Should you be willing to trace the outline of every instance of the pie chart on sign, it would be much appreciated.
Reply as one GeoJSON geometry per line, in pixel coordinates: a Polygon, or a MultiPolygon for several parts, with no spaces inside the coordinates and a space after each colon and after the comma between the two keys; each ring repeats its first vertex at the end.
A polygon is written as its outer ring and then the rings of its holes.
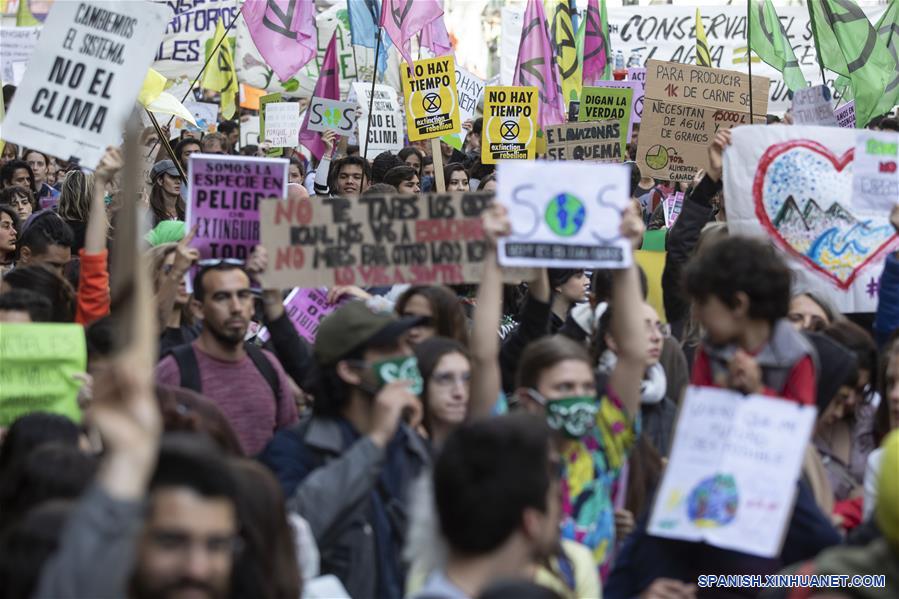
{"type": "Polygon", "coordinates": [[[646,163],[650,168],[658,170],[665,168],[669,160],[667,148],[657,144],[649,148],[646,154],[646,163]]]}

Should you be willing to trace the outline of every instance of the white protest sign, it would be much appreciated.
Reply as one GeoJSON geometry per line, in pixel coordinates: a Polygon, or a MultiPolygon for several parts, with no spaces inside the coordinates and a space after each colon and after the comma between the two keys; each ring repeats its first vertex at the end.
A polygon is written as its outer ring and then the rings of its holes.
{"type": "Polygon", "coordinates": [[[896,165],[899,160],[899,134],[893,132],[883,131],[857,130],[853,170],[853,191],[852,206],[856,209],[889,212],[899,201],[899,172],[896,165]]]}
{"type": "Polygon", "coordinates": [[[746,396],[729,390],[690,386],[687,390],[678,418],[669,460],[662,479],[648,526],[649,535],[707,543],[719,547],[765,557],[773,557],[779,554],[794,501],[803,457],[816,417],[816,407],[799,405],[785,400],[757,395],[746,396]]]}
{"type": "Polygon", "coordinates": [[[399,107],[396,90],[388,85],[378,84],[374,85],[374,100],[371,105],[371,126],[369,130],[369,106],[372,96],[372,87],[370,83],[358,82],[352,84],[361,112],[357,122],[358,126],[358,135],[360,150],[364,152],[368,140],[366,158],[371,159],[385,151],[397,152],[404,147],[404,120],[399,107]]]}
{"type": "Polygon", "coordinates": [[[356,122],[356,104],[351,102],[345,102],[323,98],[313,97],[308,109],[309,113],[308,130],[313,131],[324,131],[330,129],[345,137],[353,133],[356,122]]]}
{"type": "MultiPolygon", "coordinates": [[[[165,7],[168,21],[163,38],[152,43],[156,49],[153,68],[168,78],[195,77],[203,66],[208,53],[212,50],[216,26],[219,19],[223,19],[223,25],[226,29],[234,19],[238,18],[239,8],[237,0],[154,0],[161,6],[165,7]]],[[[231,44],[236,37],[233,29],[228,35],[231,44]]]]}
{"type": "Polygon", "coordinates": [[[40,35],[41,27],[36,26],[30,27],[4,27],[0,28],[0,77],[4,83],[11,83],[18,86],[21,81],[21,74],[25,71],[40,35]]]}
{"type": "Polygon", "coordinates": [[[42,34],[33,54],[26,74],[4,122],[4,139],[69,160],[78,160],[82,166],[93,168],[98,164],[107,146],[119,145],[125,122],[132,110],[152,58],[153,49],[160,38],[165,25],[167,8],[146,2],[92,2],[56,2],[46,19],[42,34]]]}
{"type": "Polygon", "coordinates": [[[240,144],[241,148],[251,145],[260,145],[260,116],[250,116],[248,117],[242,118],[240,126],[240,144]]]}
{"type": "Polygon", "coordinates": [[[644,102],[646,75],[646,68],[641,68],[634,67],[626,69],[628,73],[627,80],[635,82],[639,85],[634,89],[634,100],[633,105],[634,107],[631,118],[631,122],[638,124],[641,122],[644,102]]]}
{"type": "Polygon", "coordinates": [[[856,124],[854,99],[841,106],[834,111],[834,113],[839,127],[846,128],[855,128],[856,124]]]}
{"type": "Polygon", "coordinates": [[[885,255],[898,247],[895,232],[888,219],[889,211],[871,211],[851,204],[855,135],[836,127],[770,126],[759,125],[734,128],[731,145],[724,154],[724,194],[727,199],[728,226],[731,233],[759,236],[772,243],[780,250],[793,270],[796,287],[815,291],[828,298],[843,313],[875,311],[878,286],[885,255]]]}
{"type": "Polygon", "coordinates": [[[830,100],[831,96],[828,88],[822,85],[816,85],[794,91],[792,113],[794,124],[799,125],[811,125],[834,126],[838,125],[830,100]]]}
{"type": "Polygon", "coordinates": [[[273,102],[265,104],[265,130],[263,134],[264,138],[270,142],[272,147],[292,147],[297,146],[301,124],[299,117],[300,111],[298,102],[273,102]]]}
{"type": "Polygon", "coordinates": [[[500,161],[497,170],[497,200],[508,208],[512,231],[510,236],[500,241],[499,250],[500,263],[504,266],[539,266],[566,268],[622,268],[632,265],[631,243],[620,235],[621,214],[630,202],[630,169],[622,165],[563,161],[500,161]]]}
{"type": "MultiPolygon", "coordinates": [[[[457,65],[455,69],[456,83],[459,102],[460,114],[463,123],[469,120],[475,120],[479,105],[483,100],[485,85],[484,81],[457,65]]],[[[464,142],[467,131],[463,129],[457,136],[464,142]]]]}

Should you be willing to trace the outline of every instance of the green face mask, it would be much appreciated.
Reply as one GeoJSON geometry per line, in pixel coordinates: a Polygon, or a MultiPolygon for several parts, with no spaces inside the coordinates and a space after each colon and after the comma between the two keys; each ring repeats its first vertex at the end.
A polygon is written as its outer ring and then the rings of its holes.
{"type": "Polygon", "coordinates": [[[598,408],[597,398],[590,396],[575,396],[556,400],[546,401],[547,421],[550,427],[561,432],[566,436],[572,439],[579,439],[589,432],[595,425],[598,408]]]}
{"type": "Polygon", "coordinates": [[[420,395],[423,390],[423,379],[418,367],[417,357],[413,356],[401,356],[401,357],[375,362],[372,366],[380,388],[393,381],[406,381],[410,382],[410,391],[416,395],[420,395]]]}

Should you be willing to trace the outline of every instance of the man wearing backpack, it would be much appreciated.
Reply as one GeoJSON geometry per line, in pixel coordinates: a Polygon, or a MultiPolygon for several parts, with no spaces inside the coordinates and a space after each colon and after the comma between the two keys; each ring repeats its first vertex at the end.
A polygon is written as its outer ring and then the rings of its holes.
{"type": "Polygon", "coordinates": [[[272,438],[275,432],[296,422],[297,412],[287,375],[275,356],[266,351],[244,343],[244,338],[254,309],[254,299],[250,286],[250,279],[239,263],[222,260],[202,267],[194,279],[193,309],[203,314],[203,326],[199,338],[191,344],[177,347],[158,364],[156,374],[158,383],[188,388],[201,393],[216,403],[236,432],[245,453],[250,456],[258,454],[272,438]]]}

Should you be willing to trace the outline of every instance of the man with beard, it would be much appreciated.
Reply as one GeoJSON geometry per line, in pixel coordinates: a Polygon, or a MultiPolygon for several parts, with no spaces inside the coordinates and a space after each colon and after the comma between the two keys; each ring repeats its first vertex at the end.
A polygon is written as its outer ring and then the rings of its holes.
{"type": "Polygon", "coordinates": [[[195,277],[193,304],[194,312],[202,314],[203,326],[199,338],[189,345],[177,347],[158,364],[156,373],[158,383],[188,388],[201,393],[215,401],[238,435],[245,453],[251,456],[260,452],[279,429],[289,426],[297,420],[297,410],[291,394],[291,386],[281,365],[275,356],[264,350],[243,343],[254,308],[254,297],[250,287],[250,279],[238,262],[220,260],[206,264],[201,261],[201,269],[195,277]]]}
{"type": "Polygon", "coordinates": [[[464,599],[478,596],[493,580],[513,578],[532,579],[537,569],[557,550],[560,539],[559,521],[561,516],[560,458],[550,444],[550,429],[540,419],[528,414],[517,414],[493,418],[460,427],[452,433],[442,448],[433,472],[434,490],[440,530],[449,547],[445,567],[431,574],[417,599],[464,599]]]}

